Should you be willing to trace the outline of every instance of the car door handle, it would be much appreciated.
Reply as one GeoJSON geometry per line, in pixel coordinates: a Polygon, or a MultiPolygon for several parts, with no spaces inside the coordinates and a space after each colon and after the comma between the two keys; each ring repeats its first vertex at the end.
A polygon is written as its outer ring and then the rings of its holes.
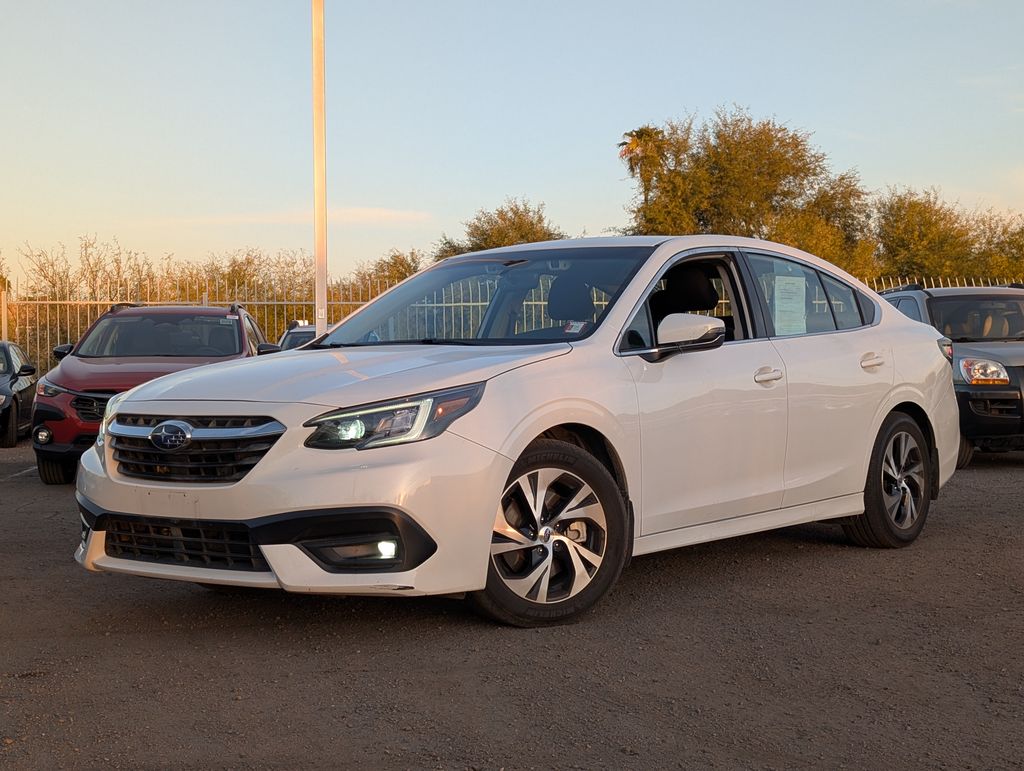
{"type": "Polygon", "coordinates": [[[768,367],[762,367],[755,372],[753,378],[755,383],[765,384],[780,380],[783,378],[783,373],[780,369],[768,367]]]}
{"type": "Polygon", "coordinates": [[[868,353],[863,356],[860,361],[860,366],[864,369],[870,369],[882,366],[885,362],[884,358],[873,353],[868,353]]]}

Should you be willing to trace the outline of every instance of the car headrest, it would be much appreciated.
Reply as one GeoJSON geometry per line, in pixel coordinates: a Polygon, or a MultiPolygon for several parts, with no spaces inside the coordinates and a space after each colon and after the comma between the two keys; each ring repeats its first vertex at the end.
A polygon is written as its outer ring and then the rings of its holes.
{"type": "Polygon", "coordinates": [[[592,321],[595,312],[591,288],[579,276],[563,274],[553,281],[549,290],[547,312],[549,317],[554,320],[592,321]]]}
{"type": "Polygon", "coordinates": [[[984,337],[1007,337],[1009,333],[1009,324],[1006,316],[989,313],[984,320],[982,335],[984,337]]]}
{"type": "Polygon", "coordinates": [[[678,309],[688,311],[698,310],[703,311],[713,310],[718,304],[720,299],[715,287],[702,268],[695,266],[682,265],[671,270],[666,274],[666,285],[665,290],[671,298],[673,306],[678,309]]]}

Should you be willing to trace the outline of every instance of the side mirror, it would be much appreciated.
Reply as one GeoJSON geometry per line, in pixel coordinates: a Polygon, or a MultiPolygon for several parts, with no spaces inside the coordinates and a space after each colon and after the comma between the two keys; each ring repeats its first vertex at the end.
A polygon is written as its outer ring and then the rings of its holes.
{"type": "Polygon", "coordinates": [[[719,318],[693,314],[680,313],[667,315],[660,323],[657,330],[657,343],[655,348],[635,352],[649,361],[658,361],[676,353],[711,349],[719,347],[724,343],[726,330],[724,322],[719,318]]]}
{"type": "Polygon", "coordinates": [[[22,365],[20,369],[17,373],[19,377],[29,377],[33,376],[36,372],[36,367],[28,363],[22,365]]]}
{"type": "Polygon", "coordinates": [[[73,350],[74,346],[73,344],[63,344],[57,346],[52,350],[52,354],[55,359],[59,361],[66,357],[73,350]]]}
{"type": "Polygon", "coordinates": [[[257,355],[263,355],[276,353],[281,351],[282,349],[279,345],[268,343],[260,343],[257,347],[257,355]]]}

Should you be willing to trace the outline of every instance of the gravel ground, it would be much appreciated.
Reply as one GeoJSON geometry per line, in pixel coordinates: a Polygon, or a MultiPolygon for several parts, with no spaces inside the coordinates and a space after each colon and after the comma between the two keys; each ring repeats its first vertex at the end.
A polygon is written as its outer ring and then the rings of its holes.
{"type": "Polygon", "coordinates": [[[0,451],[0,766],[12,768],[113,767],[647,768],[660,767],[1024,767],[1024,586],[1020,505],[1024,455],[982,456],[945,489],[919,542],[904,551],[872,551],[848,546],[835,525],[808,525],[635,559],[611,595],[578,624],[538,630],[503,628],[479,619],[454,600],[321,598],[270,592],[225,597],[190,585],[82,571],[71,559],[79,529],[71,488],[44,487],[35,476],[29,447],[0,451]]]}

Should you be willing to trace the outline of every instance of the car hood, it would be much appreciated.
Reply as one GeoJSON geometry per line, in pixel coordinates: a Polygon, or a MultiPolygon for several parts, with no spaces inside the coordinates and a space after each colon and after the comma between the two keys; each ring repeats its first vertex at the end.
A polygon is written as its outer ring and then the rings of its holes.
{"type": "Polygon", "coordinates": [[[62,360],[59,365],[46,374],[46,379],[56,385],[76,391],[120,392],[165,375],[211,363],[211,358],[183,357],[158,357],[86,358],[70,355],[62,360]]]}
{"type": "Polygon", "coordinates": [[[994,341],[990,342],[972,342],[954,343],[954,355],[958,357],[971,357],[991,359],[1007,366],[1024,366],[1024,341],[994,341]]]}
{"type": "Polygon", "coordinates": [[[305,403],[329,407],[349,406],[487,380],[512,369],[571,352],[571,346],[564,343],[518,347],[438,346],[409,345],[323,350],[299,350],[225,363],[170,375],[142,386],[129,396],[129,401],[185,400],[305,403]]]}

